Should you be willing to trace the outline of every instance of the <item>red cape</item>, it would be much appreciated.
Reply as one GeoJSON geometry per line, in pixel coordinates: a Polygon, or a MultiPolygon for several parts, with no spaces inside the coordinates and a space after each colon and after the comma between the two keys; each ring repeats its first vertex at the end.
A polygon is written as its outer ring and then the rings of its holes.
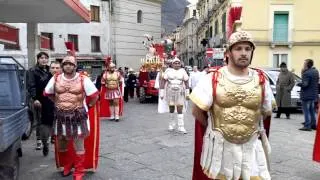
{"type": "MultiPolygon", "coordinates": [[[[203,172],[202,168],[200,164],[202,150],[203,142],[203,137],[205,133],[206,129],[206,127],[201,124],[198,120],[195,120],[195,136],[194,159],[193,174],[192,179],[195,180],[210,180],[203,172]]],[[[268,137],[269,137],[269,133],[271,117],[265,120],[264,121],[264,126],[268,137]]],[[[318,160],[320,160],[320,126],[318,125],[319,132],[318,147],[318,160]]]]}
{"type": "Polygon", "coordinates": [[[202,149],[203,141],[203,137],[205,133],[206,129],[206,127],[201,124],[197,119],[195,122],[195,141],[194,156],[194,160],[193,173],[192,180],[210,180],[203,172],[202,168],[200,164],[202,149]]]}
{"type": "Polygon", "coordinates": [[[319,122],[320,118],[320,111],[318,114],[318,121],[317,121],[318,123],[316,133],[314,148],[313,155],[313,160],[320,163],[320,120],[319,122]]]}
{"type": "MultiPolygon", "coordinates": [[[[111,115],[109,105],[109,101],[105,99],[105,95],[107,90],[106,87],[102,86],[101,88],[100,95],[100,117],[110,117],[111,115]]],[[[123,113],[123,100],[122,96],[119,100],[119,116],[121,117],[123,113]]],[[[121,94],[123,93],[122,90],[122,85],[120,86],[121,94]]]]}
{"type": "MultiPolygon", "coordinates": [[[[89,116],[90,126],[90,134],[85,140],[85,160],[84,165],[85,169],[94,171],[97,169],[99,157],[98,158],[99,152],[99,142],[100,135],[99,112],[99,106],[97,102],[96,105],[89,109],[88,116],[89,116]]],[[[75,153],[72,142],[69,142],[68,147],[68,157],[70,157],[72,157],[67,159],[63,159],[58,150],[57,142],[58,142],[56,137],[55,150],[56,164],[57,168],[63,167],[65,163],[66,163],[74,158],[71,158],[74,157],[75,153]]]]}

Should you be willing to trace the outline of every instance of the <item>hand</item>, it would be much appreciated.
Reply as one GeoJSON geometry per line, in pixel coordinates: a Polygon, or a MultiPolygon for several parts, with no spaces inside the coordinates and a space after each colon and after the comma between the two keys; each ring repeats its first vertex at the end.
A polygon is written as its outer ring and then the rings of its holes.
{"type": "Polygon", "coordinates": [[[189,96],[190,91],[191,90],[187,89],[185,91],[185,96],[186,100],[189,100],[190,99],[189,96]]]}
{"type": "Polygon", "coordinates": [[[35,108],[41,108],[42,105],[41,104],[39,100],[35,100],[33,104],[35,108]]]}
{"type": "Polygon", "coordinates": [[[88,109],[91,109],[93,106],[94,105],[88,104],[88,109]]]}

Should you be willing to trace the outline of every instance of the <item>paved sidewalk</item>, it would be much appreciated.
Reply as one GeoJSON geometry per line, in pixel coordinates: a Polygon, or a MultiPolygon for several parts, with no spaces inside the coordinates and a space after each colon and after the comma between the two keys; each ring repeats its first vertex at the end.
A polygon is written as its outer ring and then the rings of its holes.
{"type": "MultiPolygon", "coordinates": [[[[105,120],[101,120],[101,130],[100,157],[99,168],[97,172],[88,174],[85,179],[92,180],[165,180],[191,180],[193,161],[194,121],[189,110],[185,117],[186,129],[190,132],[186,135],[182,135],[177,133],[171,133],[167,131],[167,114],[157,114],[157,104],[140,104],[135,100],[125,104],[125,115],[122,122],[112,122],[105,120]]],[[[273,119],[270,138],[272,147],[271,167],[273,179],[278,180],[290,179],[295,180],[320,180],[320,164],[313,163],[311,160],[314,137],[315,132],[303,132],[299,131],[303,118],[301,114],[292,115],[292,120],[282,119],[273,119]]],[[[63,178],[56,171],[52,148],[49,157],[43,157],[41,151],[34,151],[34,140],[30,140],[23,143],[24,156],[21,159],[21,165],[20,176],[22,180],[65,179],[72,179],[71,177],[63,178]]]]}

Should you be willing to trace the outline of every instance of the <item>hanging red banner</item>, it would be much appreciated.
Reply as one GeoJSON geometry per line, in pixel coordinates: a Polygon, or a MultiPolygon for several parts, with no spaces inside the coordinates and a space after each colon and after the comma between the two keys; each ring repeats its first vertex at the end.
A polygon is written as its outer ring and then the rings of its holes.
{"type": "Polygon", "coordinates": [[[42,36],[40,35],[39,39],[40,37],[40,49],[49,50],[51,49],[50,44],[50,38],[46,37],[47,36],[42,36]]]}
{"type": "Polygon", "coordinates": [[[19,29],[9,25],[8,24],[0,23],[0,43],[6,43],[16,45],[18,45],[19,39],[19,29]]]}

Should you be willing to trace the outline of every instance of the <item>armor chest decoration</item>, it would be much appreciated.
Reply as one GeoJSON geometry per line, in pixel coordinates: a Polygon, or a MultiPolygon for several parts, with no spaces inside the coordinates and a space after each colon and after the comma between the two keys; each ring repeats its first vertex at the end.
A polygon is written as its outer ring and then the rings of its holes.
{"type": "Polygon", "coordinates": [[[172,70],[168,72],[168,80],[170,85],[182,85],[183,79],[184,76],[183,71],[177,70],[172,69],[172,70]]]}
{"type": "Polygon", "coordinates": [[[105,79],[106,81],[106,87],[109,89],[117,89],[119,85],[119,74],[116,72],[112,72],[114,73],[107,72],[106,75],[105,79]]]}
{"type": "Polygon", "coordinates": [[[85,97],[83,87],[81,80],[81,77],[71,80],[66,80],[62,78],[61,74],[57,79],[55,83],[55,99],[57,108],[63,110],[73,110],[75,109],[83,106],[83,101],[85,97]]]}
{"type": "Polygon", "coordinates": [[[261,116],[262,96],[262,89],[259,83],[259,76],[257,75],[252,76],[248,81],[242,83],[234,82],[228,79],[222,71],[219,76],[216,88],[216,96],[214,99],[214,104],[212,107],[213,118],[212,119],[213,129],[220,131],[226,140],[232,143],[242,144],[250,140],[251,136],[258,131],[258,127],[261,116]]]}

